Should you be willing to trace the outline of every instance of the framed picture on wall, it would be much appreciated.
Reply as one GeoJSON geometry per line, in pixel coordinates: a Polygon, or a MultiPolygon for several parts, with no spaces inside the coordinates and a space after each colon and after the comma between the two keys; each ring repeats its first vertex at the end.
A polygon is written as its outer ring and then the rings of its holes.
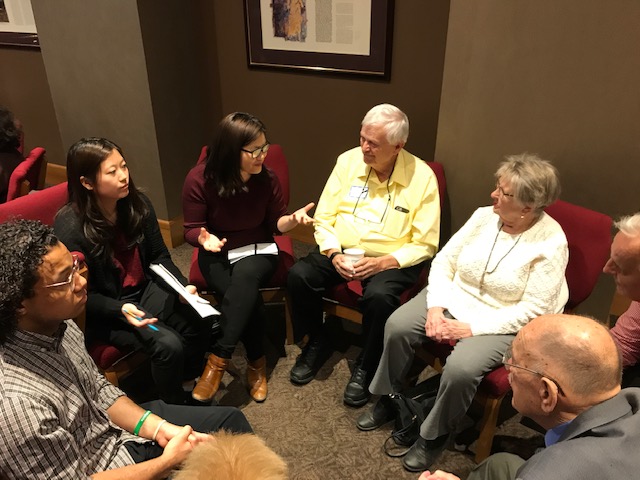
{"type": "Polygon", "coordinates": [[[394,0],[245,0],[245,16],[247,39],[248,62],[250,67],[282,68],[329,73],[342,73],[372,76],[388,79],[390,74],[394,0]]]}
{"type": "Polygon", "coordinates": [[[30,0],[0,0],[0,45],[27,47],[34,47],[39,48],[39,44],[34,17],[31,5],[30,0]]]}

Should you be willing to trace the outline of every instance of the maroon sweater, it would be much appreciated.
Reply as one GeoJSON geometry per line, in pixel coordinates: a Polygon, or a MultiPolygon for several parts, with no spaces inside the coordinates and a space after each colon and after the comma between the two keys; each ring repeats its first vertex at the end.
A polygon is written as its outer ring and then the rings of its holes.
{"type": "Polygon", "coordinates": [[[265,167],[266,174],[252,175],[246,185],[248,190],[229,197],[220,197],[211,185],[205,185],[204,172],[205,164],[203,163],[191,169],[185,180],[182,196],[185,240],[191,245],[199,247],[197,240],[202,226],[220,239],[227,238],[227,242],[223,249],[225,251],[253,243],[273,241],[273,234],[278,233],[277,220],[287,212],[279,182],[274,173],[265,167]]]}

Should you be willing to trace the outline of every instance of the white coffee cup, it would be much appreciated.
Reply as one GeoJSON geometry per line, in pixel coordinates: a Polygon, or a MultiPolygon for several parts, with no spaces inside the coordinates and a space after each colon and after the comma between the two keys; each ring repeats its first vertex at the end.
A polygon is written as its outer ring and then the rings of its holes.
{"type": "Polygon", "coordinates": [[[364,257],[365,250],[358,248],[348,248],[343,251],[343,253],[351,263],[355,263],[357,262],[364,257]]]}

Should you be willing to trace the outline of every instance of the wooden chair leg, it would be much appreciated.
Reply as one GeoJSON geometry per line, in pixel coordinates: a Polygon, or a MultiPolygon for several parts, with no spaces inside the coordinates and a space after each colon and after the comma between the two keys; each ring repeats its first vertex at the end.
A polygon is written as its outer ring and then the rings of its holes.
{"type": "Polygon", "coordinates": [[[480,435],[476,444],[476,449],[475,462],[479,463],[488,457],[491,452],[492,444],[495,433],[500,407],[505,396],[502,396],[498,398],[486,398],[484,402],[484,410],[483,417],[480,423],[480,435]]]}
{"type": "Polygon", "coordinates": [[[104,375],[108,381],[117,387],[119,386],[119,382],[117,373],[112,370],[108,370],[104,372],[104,375]]]}

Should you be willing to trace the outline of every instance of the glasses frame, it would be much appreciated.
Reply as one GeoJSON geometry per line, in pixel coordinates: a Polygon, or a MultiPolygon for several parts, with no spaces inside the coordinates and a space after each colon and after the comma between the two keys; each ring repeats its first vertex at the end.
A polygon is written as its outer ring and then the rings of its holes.
{"type": "Polygon", "coordinates": [[[248,153],[252,156],[253,160],[259,158],[262,154],[266,155],[268,152],[270,145],[269,141],[263,145],[251,151],[243,148],[241,148],[241,151],[248,153]]]}
{"type": "Polygon", "coordinates": [[[387,202],[383,213],[380,221],[375,221],[367,219],[360,217],[356,214],[356,210],[358,206],[360,199],[367,194],[369,190],[367,185],[371,174],[372,168],[370,168],[369,172],[366,179],[361,193],[358,197],[354,206],[352,214],[356,220],[368,224],[383,225],[385,217],[391,202],[391,196],[389,188],[389,183],[391,176],[391,174],[387,180],[386,184],[387,194],[387,202]]]}
{"type": "Polygon", "coordinates": [[[560,394],[565,395],[564,391],[557,380],[543,372],[531,369],[530,368],[515,364],[511,362],[512,358],[512,346],[509,346],[503,355],[502,363],[508,373],[510,370],[510,368],[515,368],[523,370],[532,373],[541,377],[546,378],[555,384],[560,394]]]}
{"type": "Polygon", "coordinates": [[[77,255],[72,255],[73,260],[73,264],[71,272],[67,280],[65,281],[55,283],[46,285],[45,284],[44,288],[53,288],[60,287],[68,285],[70,286],[70,290],[73,291],[75,286],[75,276],[79,271],[80,267],[80,263],[79,259],[77,255]]]}
{"type": "Polygon", "coordinates": [[[496,188],[501,196],[506,197],[515,198],[515,196],[514,194],[506,193],[497,181],[496,186],[496,188]]]}

